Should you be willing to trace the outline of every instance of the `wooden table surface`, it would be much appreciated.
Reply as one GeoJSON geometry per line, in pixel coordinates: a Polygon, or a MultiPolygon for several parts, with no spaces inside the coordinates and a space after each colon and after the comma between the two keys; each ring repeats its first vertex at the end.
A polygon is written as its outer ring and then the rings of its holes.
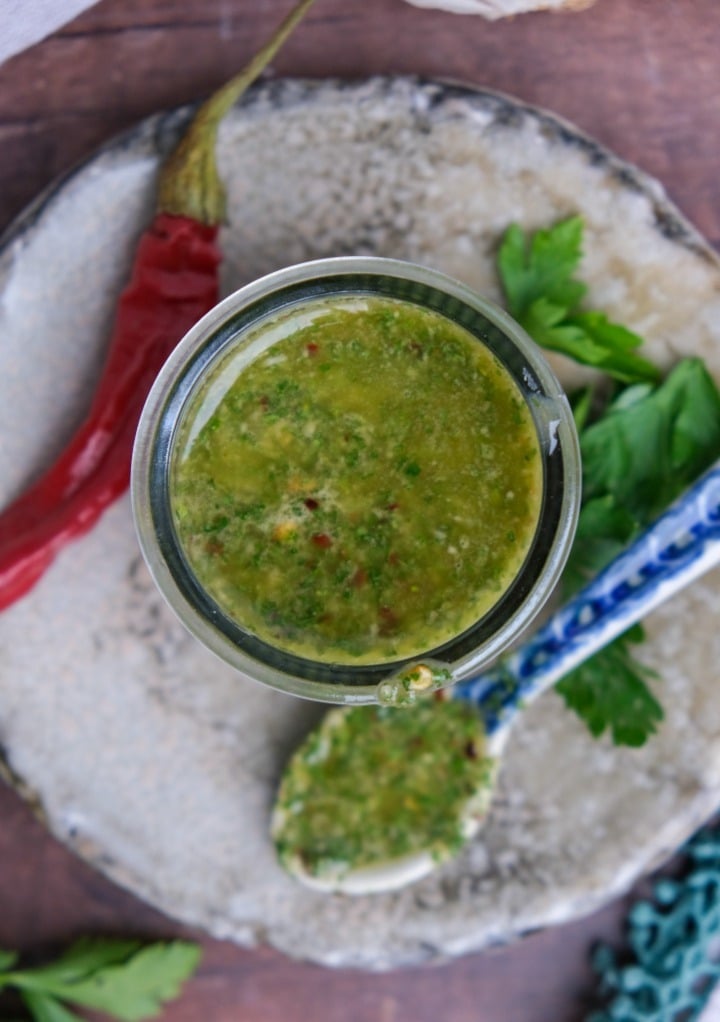
{"type": "MultiPolygon", "coordinates": [[[[590,10],[573,14],[535,13],[496,23],[412,7],[399,0],[320,0],[271,69],[278,76],[361,78],[376,73],[421,73],[497,88],[561,114],[663,182],[670,196],[716,246],[720,246],[720,12],[719,0],[599,0],[590,10]]],[[[243,64],[290,5],[290,0],[105,0],[45,41],[0,66],[0,228],[6,225],[41,188],[110,137],[149,113],[203,96],[243,64]]],[[[592,1001],[596,984],[587,963],[587,950],[597,937],[620,941],[628,897],[585,920],[532,936],[505,950],[475,955],[435,968],[374,975],[325,969],[288,959],[270,949],[244,950],[192,934],[205,945],[203,964],[181,1000],[168,1007],[161,1018],[169,1021],[270,1022],[309,1018],[332,1022],[436,1022],[581,1022],[592,1001]]],[[[49,837],[14,793],[0,784],[0,944],[38,954],[83,933],[136,934],[151,937],[188,932],[105,880],[49,837]]]]}

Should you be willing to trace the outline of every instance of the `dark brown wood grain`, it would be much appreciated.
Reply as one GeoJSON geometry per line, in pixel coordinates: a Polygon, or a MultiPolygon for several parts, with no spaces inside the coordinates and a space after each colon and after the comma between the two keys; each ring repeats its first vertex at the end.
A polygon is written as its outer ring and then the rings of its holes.
{"type": "MultiPolygon", "coordinates": [[[[273,65],[277,75],[360,77],[375,73],[414,73],[450,77],[506,91],[560,113],[661,180],[686,214],[714,241],[720,240],[717,132],[720,121],[720,14],[715,0],[600,0],[587,11],[571,14],[536,13],[500,22],[417,9],[399,0],[320,0],[273,65]]],[[[109,137],[153,111],[200,97],[235,71],[264,38],[289,5],[281,0],[177,0],[106,0],[58,33],[0,67],[0,224],[4,224],[47,183],[109,137]]]]}
{"type": "MultiPolygon", "coordinates": [[[[660,180],[680,208],[716,245],[720,243],[720,17],[717,0],[601,0],[581,14],[532,14],[497,23],[411,7],[400,0],[318,0],[309,17],[274,63],[274,75],[358,78],[377,73],[413,73],[451,78],[499,89],[559,113],[660,180]]],[[[107,139],[149,113],[203,96],[242,65],[290,5],[290,0],[105,0],[61,31],[0,67],[0,227],[7,225],[40,190],[107,139]]],[[[165,1010],[167,1022],[273,1022],[314,1019],[328,1022],[528,1022],[581,1022],[595,986],[586,955],[591,941],[604,935],[618,941],[625,903],[617,902],[590,919],[530,937],[510,949],[465,958],[444,966],[380,976],[330,971],[290,960],[269,949],[250,951],[202,938],[205,950],[203,965],[182,1000],[165,1010]]],[[[83,933],[129,933],[155,937],[187,932],[105,880],[51,839],[14,793],[0,784],[0,946],[14,946],[36,956],[83,933]]]]}

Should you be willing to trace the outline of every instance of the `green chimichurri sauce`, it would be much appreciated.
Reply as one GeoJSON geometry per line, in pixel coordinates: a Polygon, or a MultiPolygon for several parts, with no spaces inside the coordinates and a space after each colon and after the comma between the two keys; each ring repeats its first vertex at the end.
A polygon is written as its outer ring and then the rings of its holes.
{"type": "Polygon", "coordinates": [[[284,773],[273,815],[273,837],[280,860],[291,872],[320,877],[342,876],[353,870],[382,865],[420,853],[428,853],[438,862],[457,852],[466,838],[464,830],[469,814],[484,815],[489,803],[494,764],[483,755],[484,740],[477,709],[461,701],[440,702],[425,700],[410,711],[393,708],[360,707],[331,710],[293,756],[284,773]]]}
{"type": "Polygon", "coordinates": [[[215,370],[186,415],[173,470],[171,497],[177,535],[193,572],[222,610],[247,630],[281,649],[317,660],[342,663],[380,663],[420,654],[447,642],[474,624],[502,595],[516,575],[531,545],[541,507],[542,469],[537,437],[529,410],[514,382],[495,356],[465,330],[435,312],[393,299],[365,297],[313,301],[260,328],[215,370]]]}

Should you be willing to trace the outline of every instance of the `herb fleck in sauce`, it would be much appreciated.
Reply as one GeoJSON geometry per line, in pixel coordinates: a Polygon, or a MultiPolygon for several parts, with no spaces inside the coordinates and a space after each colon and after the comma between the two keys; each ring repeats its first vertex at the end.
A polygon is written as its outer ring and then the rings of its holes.
{"type": "Polygon", "coordinates": [[[173,513],[179,540],[198,579],[228,616],[269,643],[313,659],[349,663],[383,662],[418,655],[464,632],[496,602],[516,576],[532,542],[541,503],[541,460],[531,415],[512,379],[493,354],[463,329],[435,312],[389,298],[314,301],[258,330],[245,347],[218,367],[187,415],[172,482],[173,513]]]}

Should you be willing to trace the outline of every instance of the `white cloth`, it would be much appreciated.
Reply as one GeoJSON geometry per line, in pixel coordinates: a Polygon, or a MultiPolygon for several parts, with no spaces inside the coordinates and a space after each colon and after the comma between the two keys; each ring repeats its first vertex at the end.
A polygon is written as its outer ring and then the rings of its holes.
{"type": "Polygon", "coordinates": [[[75,17],[82,11],[91,6],[96,0],[0,0],[0,63],[44,38],[75,17]]]}

